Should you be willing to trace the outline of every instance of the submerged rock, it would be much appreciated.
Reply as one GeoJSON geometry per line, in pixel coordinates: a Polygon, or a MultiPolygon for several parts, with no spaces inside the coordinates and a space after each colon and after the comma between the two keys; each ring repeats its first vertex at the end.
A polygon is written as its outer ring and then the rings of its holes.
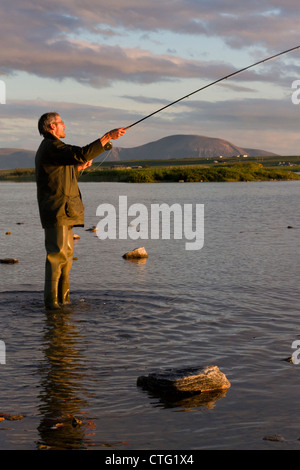
{"type": "Polygon", "coordinates": [[[283,361],[291,363],[294,363],[294,359],[293,356],[289,356],[291,357],[288,357],[284,359],[283,360],[283,361]]]}
{"type": "Polygon", "coordinates": [[[231,385],[225,375],[221,372],[217,366],[212,365],[201,368],[183,369],[179,370],[173,369],[162,372],[149,374],[148,376],[140,376],[137,380],[137,385],[149,390],[167,394],[193,394],[228,389],[231,385]]]}
{"type": "Polygon", "coordinates": [[[276,434],[272,434],[274,435],[269,435],[264,437],[263,440],[271,441],[276,442],[283,442],[285,440],[284,437],[278,435],[276,434]]]}
{"type": "Polygon", "coordinates": [[[1,421],[6,420],[11,421],[22,420],[24,417],[24,415],[12,415],[8,413],[0,413],[0,419],[1,421]]]}
{"type": "Polygon", "coordinates": [[[148,256],[148,255],[144,247],[140,247],[133,250],[124,254],[123,257],[123,258],[128,259],[134,259],[147,258],[148,256]]]}
{"type": "Polygon", "coordinates": [[[95,226],[93,226],[85,230],[88,231],[93,232],[97,232],[98,230],[99,229],[95,226]]]}

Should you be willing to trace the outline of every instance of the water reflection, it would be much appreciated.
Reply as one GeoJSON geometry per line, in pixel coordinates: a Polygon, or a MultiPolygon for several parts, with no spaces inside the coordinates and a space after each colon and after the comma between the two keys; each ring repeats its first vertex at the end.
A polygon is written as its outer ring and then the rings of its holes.
{"type": "Polygon", "coordinates": [[[160,407],[165,409],[170,408],[176,408],[181,409],[177,411],[188,411],[194,408],[199,408],[209,410],[213,409],[216,405],[217,401],[225,397],[228,391],[229,390],[219,390],[215,391],[189,395],[169,394],[159,394],[152,391],[147,391],[149,398],[155,398],[159,400],[152,404],[155,407],[160,407]]]}
{"type": "Polygon", "coordinates": [[[142,270],[144,269],[147,261],[147,258],[140,258],[136,259],[127,259],[126,262],[128,263],[132,263],[130,264],[135,265],[137,266],[142,270]]]}
{"type": "Polygon", "coordinates": [[[137,259],[126,259],[125,261],[128,265],[128,266],[132,267],[133,271],[136,276],[138,276],[138,280],[141,281],[144,279],[146,269],[146,265],[148,258],[139,258],[137,259]]]}
{"type": "Polygon", "coordinates": [[[41,382],[41,391],[39,395],[40,403],[39,407],[40,413],[43,417],[38,428],[40,438],[39,447],[46,446],[55,449],[80,449],[90,447],[92,443],[91,438],[88,434],[92,434],[93,422],[83,423],[80,415],[87,404],[87,395],[83,384],[87,383],[83,360],[80,350],[80,346],[84,340],[72,318],[72,308],[68,307],[68,311],[56,312],[47,312],[45,324],[43,342],[45,359],[40,368],[41,382]]]}

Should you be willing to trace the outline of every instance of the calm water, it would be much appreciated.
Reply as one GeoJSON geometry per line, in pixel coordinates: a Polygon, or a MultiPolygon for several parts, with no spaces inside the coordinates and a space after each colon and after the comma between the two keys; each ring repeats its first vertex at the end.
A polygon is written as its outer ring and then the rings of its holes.
{"type": "Polygon", "coordinates": [[[6,364],[0,364],[0,413],[25,416],[20,421],[0,421],[0,449],[37,449],[41,444],[57,449],[133,450],[150,449],[300,449],[300,366],[284,361],[293,354],[292,342],[300,338],[299,280],[300,217],[299,212],[300,182],[259,182],[255,183],[164,184],[148,185],[81,183],[81,189],[86,209],[86,227],[73,229],[82,238],[75,242],[75,260],[71,272],[72,306],[59,313],[46,313],[43,307],[44,245],[35,196],[35,184],[0,183],[1,206],[0,257],[16,257],[20,263],[13,265],[0,264],[0,339],[6,344],[6,364]],[[99,240],[97,234],[84,230],[98,223],[97,206],[105,202],[118,206],[119,195],[127,195],[129,205],[139,202],[148,206],[153,202],[205,204],[205,246],[199,251],[185,251],[185,240],[99,240]],[[165,401],[135,386],[138,376],[160,369],[202,366],[216,364],[231,382],[231,388],[221,397],[204,401],[200,397],[175,403],[165,401]],[[124,253],[139,246],[145,246],[149,256],[145,263],[135,263],[122,259],[124,253]],[[275,434],[283,436],[284,442],[269,442],[263,437],[275,434]],[[74,427],[70,424],[71,415],[81,420],[81,425],[74,427]]]}

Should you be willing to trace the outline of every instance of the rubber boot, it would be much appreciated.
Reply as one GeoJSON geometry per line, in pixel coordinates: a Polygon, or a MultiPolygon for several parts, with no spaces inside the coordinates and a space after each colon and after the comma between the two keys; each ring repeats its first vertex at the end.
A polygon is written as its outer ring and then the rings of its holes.
{"type": "Polygon", "coordinates": [[[69,293],[69,281],[61,278],[58,287],[58,300],[62,305],[66,305],[71,303],[69,293]]]}
{"type": "Polygon", "coordinates": [[[58,302],[58,282],[56,281],[47,281],[46,279],[44,289],[44,300],[45,308],[51,310],[55,310],[60,309],[60,306],[58,302]]]}
{"type": "Polygon", "coordinates": [[[72,265],[73,255],[73,234],[72,229],[70,226],[67,230],[67,242],[65,250],[66,259],[65,263],[61,266],[61,274],[58,286],[58,299],[61,304],[66,305],[71,303],[70,299],[69,282],[69,273],[71,269],[72,265]]]}
{"type": "Polygon", "coordinates": [[[69,292],[69,272],[72,266],[73,244],[73,240],[72,227],[63,226],[62,226],[45,229],[45,243],[47,255],[45,269],[45,304],[46,308],[56,309],[60,308],[59,303],[65,304],[70,303],[69,292]]]}

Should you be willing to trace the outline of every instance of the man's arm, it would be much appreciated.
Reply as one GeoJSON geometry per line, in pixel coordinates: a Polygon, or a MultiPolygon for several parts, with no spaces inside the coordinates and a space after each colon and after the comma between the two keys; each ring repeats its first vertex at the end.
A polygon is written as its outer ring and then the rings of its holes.
{"type": "MultiPolygon", "coordinates": [[[[103,136],[100,140],[102,147],[104,148],[107,143],[112,139],[115,140],[124,135],[127,129],[123,128],[118,128],[120,129],[115,129],[110,131],[103,136]]],[[[78,171],[82,171],[91,166],[92,164],[92,160],[90,160],[85,163],[77,166],[78,171]]]]}
{"type": "Polygon", "coordinates": [[[112,130],[105,134],[104,135],[100,140],[101,143],[103,147],[104,147],[106,143],[110,141],[111,139],[116,140],[121,137],[125,134],[126,130],[125,128],[118,128],[120,129],[116,129],[112,130]]]}

